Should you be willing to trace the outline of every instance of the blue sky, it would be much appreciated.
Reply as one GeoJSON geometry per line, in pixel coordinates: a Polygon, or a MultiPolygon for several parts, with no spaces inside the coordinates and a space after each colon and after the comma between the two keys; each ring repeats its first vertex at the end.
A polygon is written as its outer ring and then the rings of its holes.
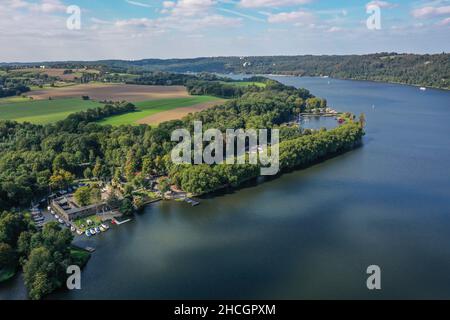
{"type": "Polygon", "coordinates": [[[95,0],[1,0],[0,13],[0,41],[3,45],[0,51],[0,61],[88,60],[112,59],[166,58],[233,55],[239,56],[260,55],[329,54],[358,54],[388,51],[423,53],[449,52],[450,26],[450,0],[380,1],[354,0],[342,1],[306,0],[95,0]],[[81,10],[81,29],[71,31],[65,26],[69,15],[66,11],[69,5],[77,5],[81,10]],[[379,10],[380,14],[380,28],[375,30],[367,28],[366,20],[379,10]]]}

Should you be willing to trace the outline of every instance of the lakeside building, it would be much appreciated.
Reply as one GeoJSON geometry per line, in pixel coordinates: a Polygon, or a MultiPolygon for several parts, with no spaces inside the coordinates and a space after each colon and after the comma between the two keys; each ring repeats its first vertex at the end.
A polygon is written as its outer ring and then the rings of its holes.
{"type": "Polygon", "coordinates": [[[52,209],[58,214],[66,221],[73,221],[80,218],[84,218],[93,215],[106,211],[107,207],[106,203],[100,203],[94,204],[87,206],[78,206],[74,200],[72,196],[64,196],[59,198],[52,200],[51,205],[52,209]]]}

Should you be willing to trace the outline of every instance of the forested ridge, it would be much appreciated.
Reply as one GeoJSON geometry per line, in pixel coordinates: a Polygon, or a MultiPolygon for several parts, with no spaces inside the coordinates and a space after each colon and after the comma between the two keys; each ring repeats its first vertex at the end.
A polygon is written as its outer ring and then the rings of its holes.
{"type": "MultiPolygon", "coordinates": [[[[331,55],[267,56],[223,57],[207,57],[188,59],[148,59],[133,61],[114,60],[58,62],[48,63],[50,67],[65,68],[74,68],[84,66],[90,66],[106,72],[126,72],[137,74],[148,71],[161,71],[182,73],[193,72],[199,73],[203,72],[257,74],[275,74],[309,76],[328,76],[338,78],[392,82],[449,89],[450,85],[450,53],[432,54],[408,54],[384,52],[380,53],[361,55],[331,55]]],[[[5,67],[13,67],[38,66],[35,64],[26,63],[22,64],[0,64],[5,67]]]]}

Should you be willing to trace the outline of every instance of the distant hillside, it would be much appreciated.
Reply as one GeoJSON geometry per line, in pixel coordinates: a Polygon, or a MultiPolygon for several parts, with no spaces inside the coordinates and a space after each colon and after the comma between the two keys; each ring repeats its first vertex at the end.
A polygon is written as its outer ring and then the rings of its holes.
{"type": "Polygon", "coordinates": [[[51,66],[58,67],[96,66],[117,71],[130,72],[155,71],[184,72],[207,72],[261,74],[278,74],[308,76],[328,76],[336,78],[381,81],[450,89],[450,54],[446,53],[429,55],[386,53],[378,53],[367,55],[323,56],[306,55],[302,56],[268,56],[246,57],[212,57],[189,59],[147,59],[135,61],[110,60],[90,62],[68,62],[46,63],[51,66]]]}

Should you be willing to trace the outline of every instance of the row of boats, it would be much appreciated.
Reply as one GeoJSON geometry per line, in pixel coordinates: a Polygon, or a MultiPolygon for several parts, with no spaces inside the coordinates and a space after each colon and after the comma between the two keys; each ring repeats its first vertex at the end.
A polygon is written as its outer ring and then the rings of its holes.
{"type": "Polygon", "coordinates": [[[91,228],[85,231],[85,235],[89,237],[94,236],[92,235],[98,234],[102,232],[106,232],[109,228],[107,225],[102,223],[100,226],[91,228]]]}
{"type": "Polygon", "coordinates": [[[31,212],[32,218],[38,228],[42,228],[44,223],[45,219],[42,214],[41,210],[37,207],[32,207],[31,212]]]}
{"type": "MultiPolygon", "coordinates": [[[[52,207],[48,207],[48,208],[50,212],[57,221],[61,224],[66,226],[66,227],[70,228],[71,232],[77,233],[77,235],[82,235],[84,231],[82,231],[69,223],[70,222],[65,222],[55,211],[50,208],[52,207]]],[[[85,231],[84,234],[89,237],[102,232],[106,232],[109,228],[109,226],[103,223],[99,226],[90,228],[85,231]]]]}

